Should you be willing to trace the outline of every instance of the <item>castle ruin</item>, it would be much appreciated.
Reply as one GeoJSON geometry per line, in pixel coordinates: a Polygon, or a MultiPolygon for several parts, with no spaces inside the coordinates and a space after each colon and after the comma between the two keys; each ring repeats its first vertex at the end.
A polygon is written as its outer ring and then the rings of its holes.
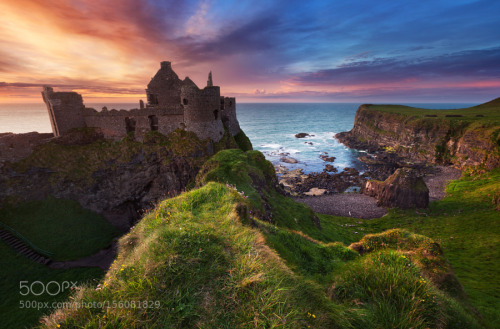
{"type": "Polygon", "coordinates": [[[123,110],[108,110],[104,107],[101,112],[91,108],[86,108],[81,95],[75,92],[54,92],[53,87],[45,86],[42,92],[43,99],[47,106],[54,136],[62,135],[71,129],[89,127],[99,128],[106,138],[118,140],[132,133],[136,140],[143,140],[145,134],[150,131],[157,131],[162,134],[166,135],[177,129],[182,129],[193,132],[201,139],[209,139],[215,142],[219,141],[224,135],[224,126],[233,137],[241,131],[236,116],[236,109],[235,98],[220,96],[220,86],[213,86],[211,71],[208,77],[207,86],[200,90],[193,81],[187,77],[182,81],[173,70],[170,62],[164,61],[156,74],[151,80],[146,89],[147,104],[141,100],[139,109],[123,110]]]}

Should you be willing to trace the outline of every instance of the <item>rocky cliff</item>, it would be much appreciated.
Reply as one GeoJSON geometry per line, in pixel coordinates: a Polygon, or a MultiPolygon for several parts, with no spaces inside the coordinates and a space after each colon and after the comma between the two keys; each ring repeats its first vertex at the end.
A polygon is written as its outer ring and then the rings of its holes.
{"type": "Polygon", "coordinates": [[[420,161],[444,164],[452,164],[462,169],[469,167],[482,168],[489,170],[500,165],[500,98],[475,107],[456,110],[430,110],[414,108],[405,106],[383,105],[370,105],[366,104],[359,107],[356,114],[354,126],[351,131],[339,133],[335,137],[343,143],[352,148],[367,150],[371,152],[380,151],[395,153],[412,161],[420,161]]]}
{"type": "MultiPolygon", "coordinates": [[[[237,141],[228,132],[219,143],[199,139],[194,133],[181,130],[177,130],[166,136],[151,131],[141,143],[129,137],[117,142],[105,139],[99,129],[86,128],[74,130],[60,137],[45,140],[32,148],[32,153],[21,159],[17,156],[8,161],[5,157],[0,165],[0,207],[5,204],[16,204],[24,201],[45,199],[50,195],[61,198],[77,200],[83,207],[105,215],[116,226],[124,230],[131,226],[144,210],[152,207],[157,201],[169,196],[177,195],[192,183],[198,171],[205,161],[219,149],[238,148],[238,143],[247,140],[246,136],[238,136],[237,141]]],[[[24,136],[19,136],[18,140],[25,141],[24,136]]]]}

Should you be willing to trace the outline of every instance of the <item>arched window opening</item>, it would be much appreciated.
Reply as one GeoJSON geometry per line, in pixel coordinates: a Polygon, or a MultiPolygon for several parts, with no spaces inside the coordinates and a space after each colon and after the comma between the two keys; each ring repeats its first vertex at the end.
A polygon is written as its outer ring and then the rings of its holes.
{"type": "Polygon", "coordinates": [[[158,119],[156,115],[150,115],[148,116],[150,127],[150,129],[153,131],[157,131],[158,129],[158,119]]]}
{"type": "Polygon", "coordinates": [[[136,122],[137,121],[133,118],[127,117],[125,119],[126,131],[127,133],[134,132],[135,132],[136,122]]]}

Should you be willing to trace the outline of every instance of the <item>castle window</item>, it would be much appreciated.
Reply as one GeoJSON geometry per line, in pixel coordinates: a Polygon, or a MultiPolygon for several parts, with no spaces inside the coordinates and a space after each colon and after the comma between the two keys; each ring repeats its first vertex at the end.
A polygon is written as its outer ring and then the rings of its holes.
{"type": "Polygon", "coordinates": [[[185,97],[183,100],[183,105],[188,105],[188,101],[185,97]]]}
{"type": "Polygon", "coordinates": [[[148,98],[148,102],[150,105],[154,105],[158,104],[158,100],[156,95],[152,94],[148,94],[147,97],[148,98]]]}
{"type": "Polygon", "coordinates": [[[232,106],[232,101],[229,101],[229,106],[232,106]]]}
{"type": "Polygon", "coordinates": [[[218,110],[214,110],[213,112],[215,120],[219,119],[218,118],[218,110]]]}
{"type": "Polygon", "coordinates": [[[148,117],[151,131],[157,131],[158,129],[158,119],[156,115],[151,115],[149,116],[148,117]]]}
{"type": "Polygon", "coordinates": [[[135,132],[136,122],[137,121],[133,118],[126,117],[125,119],[126,133],[135,132]]]}

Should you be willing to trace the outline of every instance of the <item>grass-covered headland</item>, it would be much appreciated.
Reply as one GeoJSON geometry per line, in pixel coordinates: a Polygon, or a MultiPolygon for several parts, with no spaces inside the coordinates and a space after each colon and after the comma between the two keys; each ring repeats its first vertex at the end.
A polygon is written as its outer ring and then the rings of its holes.
{"type": "Polygon", "coordinates": [[[465,178],[457,184],[449,197],[433,204],[425,216],[407,212],[392,212],[389,216],[373,222],[314,214],[308,207],[296,203],[278,192],[273,167],[260,152],[235,150],[220,151],[204,165],[197,176],[195,188],[176,197],[162,201],[120,240],[118,257],[100,283],[81,286],[69,300],[74,307],[61,308],[43,320],[43,327],[56,328],[341,328],[471,328],[494,327],[495,316],[487,304],[498,307],[498,277],[493,272],[498,246],[498,227],[493,192],[491,176],[479,176],[476,180],[465,178]],[[460,243],[480,258],[471,266],[464,263],[471,259],[454,250],[460,243]],[[489,287],[474,284],[472,277],[482,278],[479,272],[485,272],[485,279],[491,274],[489,287]],[[472,241],[465,225],[490,227],[476,230],[472,241]],[[490,264],[482,261],[488,248],[492,251],[490,264]],[[452,232],[458,243],[443,239],[452,232]],[[457,197],[465,203],[459,209],[454,206],[457,197]],[[488,315],[481,318],[475,308],[488,315]],[[493,238],[491,244],[484,243],[483,239],[493,238]],[[354,222],[358,227],[345,226],[354,222]]]}

